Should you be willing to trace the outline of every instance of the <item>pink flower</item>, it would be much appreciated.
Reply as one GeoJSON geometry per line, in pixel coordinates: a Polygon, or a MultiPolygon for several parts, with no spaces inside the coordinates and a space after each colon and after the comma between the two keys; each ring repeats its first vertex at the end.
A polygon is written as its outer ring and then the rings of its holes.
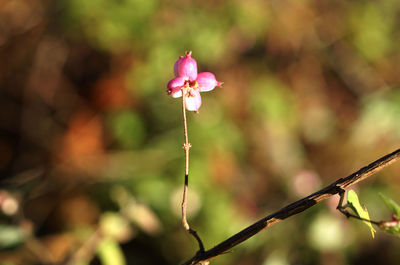
{"type": "Polygon", "coordinates": [[[174,64],[174,73],[176,77],[169,81],[167,85],[167,93],[173,97],[177,98],[182,96],[182,92],[185,91],[185,106],[187,110],[197,112],[201,105],[201,99],[200,92],[205,92],[213,90],[217,86],[221,86],[224,82],[218,82],[213,74],[209,72],[205,72],[197,73],[197,63],[195,59],[191,58],[191,52],[186,52],[185,57],[181,56],[174,64]]]}
{"type": "Polygon", "coordinates": [[[195,59],[191,58],[191,52],[186,52],[186,57],[181,56],[175,63],[174,66],[174,72],[175,76],[183,77],[186,80],[194,81],[197,77],[197,63],[195,59]]]}

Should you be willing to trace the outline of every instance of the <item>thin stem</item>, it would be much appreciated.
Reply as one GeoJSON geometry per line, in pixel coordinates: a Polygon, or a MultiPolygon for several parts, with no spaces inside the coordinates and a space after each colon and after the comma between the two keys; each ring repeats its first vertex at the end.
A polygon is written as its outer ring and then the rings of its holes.
{"type": "Polygon", "coordinates": [[[97,228],[93,233],[80,247],[65,263],[67,265],[73,265],[83,263],[88,263],[93,257],[96,251],[96,249],[103,237],[101,233],[100,228],[97,228]]]}
{"type": "Polygon", "coordinates": [[[379,226],[382,222],[375,221],[368,219],[363,218],[357,215],[351,213],[347,210],[345,209],[347,205],[343,206],[345,191],[344,189],[340,189],[339,193],[340,199],[337,208],[337,210],[343,214],[348,218],[354,218],[358,220],[365,221],[375,225],[379,226]]]}
{"type": "Polygon", "coordinates": [[[190,227],[187,221],[186,214],[186,206],[188,187],[189,162],[189,150],[191,146],[188,140],[187,124],[185,103],[186,99],[186,88],[183,88],[182,93],[182,112],[184,128],[184,142],[183,147],[185,154],[185,175],[184,188],[182,204],[181,206],[182,210],[182,222],[185,229],[185,230],[189,231],[190,227]]]}
{"type": "Polygon", "coordinates": [[[196,264],[207,261],[220,255],[237,245],[258,233],[262,230],[268,228],[289,217],[299,213],[336,194],[339,194],[341,190],[365,179],[400,159],[400,149],[386,155],[365,167],[364,167],[345,178],[341,178],[322,189],[314,193],[280,209],[276,212],[270,215],[265,217],[225,240],[209,250],[197,254],[192,258],[184,263],[184,265],[189,265],[196,264]]]}
{"type": "Polygon", "coordinates": [[[51,252],[50,252],[48,248],[46,248],[33,234],[31,237],[26,240],[25,244],[27,247],[29,249],[34,253],[42,264],[53,264],[55,263],[55,259],[51,252]]]}
{"type": "Polygon", "coordinates": [[[188,221],[187,223],[186,210],[187,198],[189,178],[189,150],[191,146],[188,140],[187,120],[186,117],[186,94],[187,90],[185,86],[182,89],[182,112],[184,128],[184,142],[183,147],[185,154],[185,169],[184,186],[183,197],[181,206],[182,212],[182,223],[186,231],[193,235],[193,236],[197,241],[199,245],[199,253],[204,253],[204,247],[202,242],[196,231],[190,228],[188,221]]]}

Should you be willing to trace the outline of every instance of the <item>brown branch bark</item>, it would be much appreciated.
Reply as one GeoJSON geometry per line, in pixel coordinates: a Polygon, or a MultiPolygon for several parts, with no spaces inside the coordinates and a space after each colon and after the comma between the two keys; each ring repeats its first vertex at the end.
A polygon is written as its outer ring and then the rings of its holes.
{"type": "Polygon", "coordinates": [[[364,180],[373,174],[392,164],[400,158],[400,149],[399,149],[379,159],[350,175],[345,178],[341,178],[331,184],[320,190],[283,208],[272,214],[263,218],[212,248],[203,252],[197,252],[197,254],[189,260],[183,264],[187,265],[203,263],[220,255],[237,245],[253,236],[262,230],[267,228],[289,217],[299,213],[332,196],[339,193],[341,190],[364,180]]]}

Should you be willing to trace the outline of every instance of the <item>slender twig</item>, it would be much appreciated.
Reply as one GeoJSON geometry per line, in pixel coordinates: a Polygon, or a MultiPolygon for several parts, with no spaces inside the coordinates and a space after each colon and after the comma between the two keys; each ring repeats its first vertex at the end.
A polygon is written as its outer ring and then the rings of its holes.
{"type": "Polygon", "coordinates": [[[24,233],[27,237],[24,243],[28,250],[30,250],[37,258],[40,263],[45,264],[55,264],[55,258],[51,251],[37,238],[34,232],[35,228],[34,224],[28,219],[25,216],[22,205],[23,204],[20,197],[16,195],[12,195],[6,192],[6,196],[15,201],[16,205],[18,206],[16,212],[14,213],[14,217],[17,225],[22,229],[24,233]]]}
{"type": "Polygon", "coordinates": [[[367,222],[379,226],[381,225],[381,222],[375,221],[369,219],[363,218],[357,215],[353,214],[346,210],[346,205],[343,205],[344,200],[345,190],[344,189],[340,189],[339,193],[340,199],[337,208],[337,210],[343,214],[348,218],[352,218],[367,222]]]}
{"type": "Polygon", "coordinates": [[[338,204],[337,209],[348,218],[352,218],[363,221],[368,222],[379,227],[384,229],[390,227],[395,227],[399,226],[399,219],[398,221],[394,214],[392,216],[392,221],[374,221],[369,219],[363,218],[357,215],[351,213],[347,210],[346,209],[347,205],[343,205],[345,190],[341,189],[339,192],[340,199],[338,204]]]}
{"type": "Polygon", "coordinates": [[[189,230],[190,228],[186,218],[186,207],[187,195],[188,185],[189,163],[189,150],[191,146],[191,145],[188,140],[187,124],[185,104],[186,98],[186,90],[184,87],[182,90],[182,111],[184,130],[184,142],[183,147],[185,154],[185,178],[184,187],[183,198],[181,208],[182,206],[182,222],[185,229],[185,230],[189,230]]]}
{"type": "Polygon", "coordinates": [[[30,236],[25,242],[25,246],[33,253],[34,253],[42,264],[55,264],[55,258],[54,256],[45,245],[33,235],[30,236]]]}
{"type": "Polygon", "coordinates": [[[382,228],[398,227],[400,225],[399,223],[400,221],[398,220],[393,220],[389,221],[382,221],[379,223],[379,227],[382,228]]]}
{"type": "Polygon", "coordinates": [[[70,257],[68,259],[65,263],[67,265],[74,265],[84,263],[88,263],[93,257],[96,251],[98,245],[103,238],[100,228],[97,228],[87,240],[83,243],[79,249],[77,249],[75,253],[70,257]]]}
{"type": "Polygon", "coordinates": [[[204,247],[202,242],[196,231],[192,229],[187,221],[186,212],[187,195],[188,191],[189,171],[189,150],[191,146],[188,140],[187,120],[186,117],[186,95],[187,91],[186,87],[182,87],[182,112],[184,128],[184,142],[183,147],[185,154],[185,167],[184,186],[183,197],[181,206],[182,210],[182,222],[185,230],[192,234],[197,241],[199,246],[199,253],[204,253],[204,247]]]}
{"type": "Polygon", "coordinates": [[[218,256],[237,245],[253,236],[262,230],[267,228],[289,217],[297,214],[334,195],[339,193],[343,189],[363,180],[393,163],[400,158],[400,149],[399,149],[379,159],[345,178],[341,178],[331,184],[320,190],[283,208],[270,215],[265,217],[241,231],[212,248],[202,253],[198,253],[192,258],[184,263],[184,265],[197,264],[209,260],[218,256]]]}

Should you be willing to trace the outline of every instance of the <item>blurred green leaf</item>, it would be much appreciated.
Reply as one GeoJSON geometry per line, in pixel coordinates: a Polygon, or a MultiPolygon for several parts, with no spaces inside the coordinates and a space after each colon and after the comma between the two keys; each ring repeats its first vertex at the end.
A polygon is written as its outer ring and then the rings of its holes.
{"type": "Polygon", "coordinates": [[[397,219],[400,219],[400,205],[399,205],[394,201],[391,199],[380,193],[379,194],[381,198],[384,202],[386,205],[390,210],[395,215],[397,219]]]}
{"type": "Polygon", "coordinates": [[[157,234],[162,230],[162,226],[160,221],[158,217],[151,208],[144,204],[139,203],[132,201],[124,207],[123,214],[129,219],[133,222],[141,229],[147,233],[151,235],[157,234]]]}
{"type": "Polygon", "coordinates": [[[97,253],[102,264],[105,265],[125,265],[126,263],[124,255],[122,250],[117,241],[109,237],[104,237],[100,242],[98,246],[97,253]]]}
{"type": "Polygon", "coordinates": [[[354,41],[355,45],[366,58],[370,60],[379,60],[388,52],[392,44],[390,36],[393,26],[393,16],[388,14],[387,12],[383,12],[376,3],[368,3],[359,8],[356,8],[352,19],[352,23],[355,29],[356,29],[354,41]]]}
{"type": "Polygon", "coordinates": [[[133,187],[133,193],[137,196],[134,196],[138,198],[144,202],[145,204],[150,206],[154,209],[158,211],[164,211],[169,209],[170,203],[166,198],[168,198],[170,194],[173,187],[168,179],[164,179],[162,175],[160,176],[162,177],[143,178],[136,182],[133,187]]]}
{"type": "MultiPolygon", "coordinates": [[[[370,220],[370,218],[367,210],[362,207],[360,203],[357,195],[355,191],[353,190],[349,190],[347,194],[347,203],[350,208],[360,217],[367,220],[370,220]]],[[[374,238],[374,234],[376,231],[372,226],[372,224],[371,223],[367,221],[363,221],[369,228],[371,232],[372,236],[372,238],[374,238]]]]}
{"type": "Polygon", "coordinates": [[[344,234],[343,228],[338,219],[332,217],[331,215],[324,213],[317,216],[312,220],[310,225],[308,228],[308,235],[307,237],[309,242],[313,248],[323,251],[333,251],[342,247],[345,242],[350,239],[344,234]]]}
{"type": "Polygon", "coordinates": [[[126,148],[137,148],[142,142],[145,134],[144,127],[143,123],[139,115],[130,111],[125,110],[112,113],[109,118],[109,122],[110,128],[116,141],[118,142],[121,147],[126,148]]]}
{"type": "Polygon", "coordinates": [[[290,263],[288,259],[288,253],[284,252],[283,254],[282,251],[276,251],[275,249],[275,251],[271,253],[263,263],[262,265],[289,265],[290,263]]]}
{"type": "Polygon", "coordinates": [[[293,99],[290,94],[285,85],[278,80],[273,77],[268,78],[260,78],[255,81],[252,85],[251,100],[252,106],[257,114],[259,115],[270,123],[275,124],[283,124],[290,127],[296,119],[295,114],[294,108],[293,99]]]}
{"type": "Polygon", "coordinates": [[[18,265],[15,263],[10,261],[6,261],[4,262],[0,262],[0,265],[18,265]]]}
{"type": "Polygon", "coordinates": [[[101,215],[100,220],[100,228],[103,235],[109,237],[113,238],[119,241],[119,242],[124,241],[125,241],[131,238],[132,234],[132,230],[130,227],[129,222],[125,217],[118,213],[110,212],[106,212],[101,215]]]}
{"type": "Polygon", "coordinates": [[[400,223],[397,219],[397,221],[386,222],[382,223],[379,227],[385,232],[392,235],[399,237],[400,237],[400,223]]]}
{"type": "Polygon", "coordinates": [[[233,16],[243,33],[252,38],[255,36],[262,35],[268,27],[271,17],[268,13],[269,12],[268,6],[268,2],[262,1],[252,0],[254,1],[238,1],[236,6],[234,4],[233,16]]]}
{"type": "Polygon", "coordinates": [[[157,5],[157,0],[151,0],[146,1],[138,0],[112,1],[96,0],[83,2],[76,0],[67,1],[67,16],[68,20],[64,21],[67,27],[82,30],[87,34],[91,41],[105,49],[111,50],[123,47],[128,47],[130,42],[139,38],[143,40],[147,37],[147,33],[152,24],[146,23],[153,13],[157,5]]]}
{"type": "Polygon", "coordinates": [[[377,92],[369,95],[364,98],[363,106],[361,110],[361,115],[357,122],[355,123],[353,141],[361,146],[379,144],[383,137],[397,143],[400,138],[400,123],[398,122],[400,118],[400,89],[393,87],[388,91],[383,93],[381,92],[377,92]]]}
{"type": "Polygon", "coordinates": [[[168,161],[164,153],[160,150],[141,150],[137,152],[129,151],[125,151],[109,152],[109,160],[103,172],[101,177],[105,179],[118,179],[139,178],[143,178],[150,175],[159,174],[159,173],[168,161]],[[155,160],[158,163],[154,163],[155,160]]]}
{"type": "Polygon", "coordinates": [[[21,243],[25,240],[26,236],[26,235],[22,228],[18,227],[19,226],[7,225],[0,225],[0,248],[4,248],[11,247],[17,245],[21,243]]]}

